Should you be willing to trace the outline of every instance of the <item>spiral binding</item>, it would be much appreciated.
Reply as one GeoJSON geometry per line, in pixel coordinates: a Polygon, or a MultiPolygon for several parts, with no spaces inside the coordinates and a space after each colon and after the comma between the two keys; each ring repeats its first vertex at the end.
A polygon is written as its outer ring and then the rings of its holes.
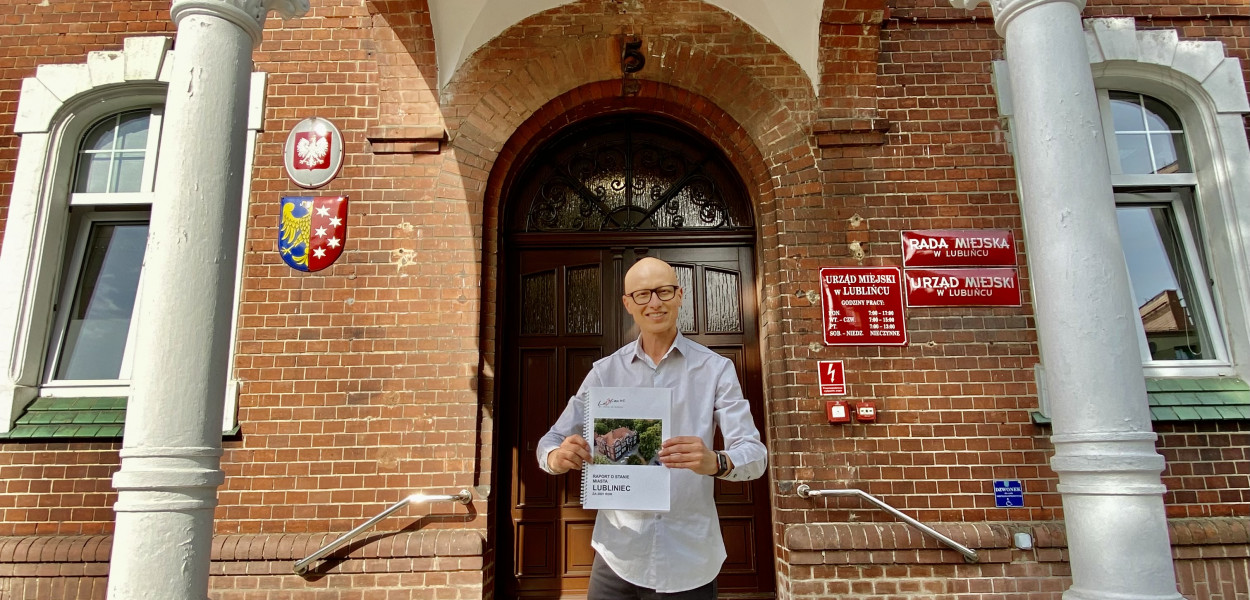
{"type": "Polygon", "coordinates": [[[580,501],[584,507],[586,500],[586,495],[589,488],[589,475],[594,456],[596,451],[595,446],[593,420],[590,403],[590,396],[588,393],[585,398],[581,399],[584,403],[583,428],[583,437],[587,442],[590,447],[591,458],[591,462],[583,466],[581,473],[582,479],[580,493],[580,501]]]}

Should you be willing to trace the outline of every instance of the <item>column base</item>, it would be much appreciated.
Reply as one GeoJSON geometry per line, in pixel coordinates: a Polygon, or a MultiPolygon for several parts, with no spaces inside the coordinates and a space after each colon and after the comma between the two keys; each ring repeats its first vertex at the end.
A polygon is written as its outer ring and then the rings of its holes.
{"type": "Polygon", "coordinates": [[[1062,595],[1062,600],[1186,600],[1183,596],[1178,593],[1160,595],[1146,594],[1119,593],[1100,591],[1083,590],[1073,587],[1065,591],[1062,595]]]}

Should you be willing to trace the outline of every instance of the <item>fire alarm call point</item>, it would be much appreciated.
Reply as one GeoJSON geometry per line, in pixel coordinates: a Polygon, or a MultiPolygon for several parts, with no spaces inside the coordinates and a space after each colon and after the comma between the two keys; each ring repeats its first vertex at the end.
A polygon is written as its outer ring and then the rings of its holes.
{"type": "Polygon", "coordinates": [[[858,422],[864,423],[875,422],[876,420],[876,410],[874,402],[870,401],[861,401],[855,405],[855,417],[858,422]]]}
{"type": "Polygon", "coordinates": [[[829,423],[848,423],[851,419],[851,412],[847,401],[837,400],[826,401],[826,406],[827,418],[829,423]]]}

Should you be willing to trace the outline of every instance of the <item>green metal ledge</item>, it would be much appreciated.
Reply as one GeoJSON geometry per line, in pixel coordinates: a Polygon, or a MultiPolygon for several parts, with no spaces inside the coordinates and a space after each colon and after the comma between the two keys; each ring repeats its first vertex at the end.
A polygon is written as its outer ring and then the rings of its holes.
{"type": "MultiPolygon", "coordinates": [[[[1149,406],[1153,422],[1180,422],[1250,420],[1250,385],[1238,378],[1223,377],[1219,378],[1147,378],[1146,383],[1149,406]]],[[[1033,424],[1050,425],[1051,419],[1036,411],[1031,414],[1033,424]]]]}
{"type": "MultiPolygon", "coordinates": [[[[121,441],[123,434],[127,397],[91,397],[87,398],[38,398],[28,406],[18,418],[13,429],[7,434],[0,434],[0,441],[77,440],[98,440],[121,441]]],[[[223,437],[230,438],[239,435],[240,427],[237,423],[232,429],[222,432],[223,437]]]]}
{"type": "Polygon", "coordinates": [[[13,428],[4,438],[8,440],[84,439],[98,439],[119,440],[122,436],[125,417],[126,397],[93,397],[89,398],[38,398],[28,406],[18,418],[13,428]]]}

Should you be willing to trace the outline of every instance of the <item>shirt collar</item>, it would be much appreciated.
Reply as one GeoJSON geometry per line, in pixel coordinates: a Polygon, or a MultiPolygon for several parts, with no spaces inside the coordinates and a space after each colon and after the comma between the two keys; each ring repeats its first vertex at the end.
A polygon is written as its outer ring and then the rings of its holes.
{"type": "MultiPolygon", "coordinates": [[[[683,356],[687,353],[686,348],[688,341],[679,330],[673,342],[665,353],[661,358],[660,363],[676,350],[679,355],[683,356]]],[[[642,360],[651,365],[651,358],[642,350],[641,333],[635,341],[634,354],[633,358],[636,360],[642,360]]],[[[652,366],[657,366],[653,363],[652,366]]]]}

